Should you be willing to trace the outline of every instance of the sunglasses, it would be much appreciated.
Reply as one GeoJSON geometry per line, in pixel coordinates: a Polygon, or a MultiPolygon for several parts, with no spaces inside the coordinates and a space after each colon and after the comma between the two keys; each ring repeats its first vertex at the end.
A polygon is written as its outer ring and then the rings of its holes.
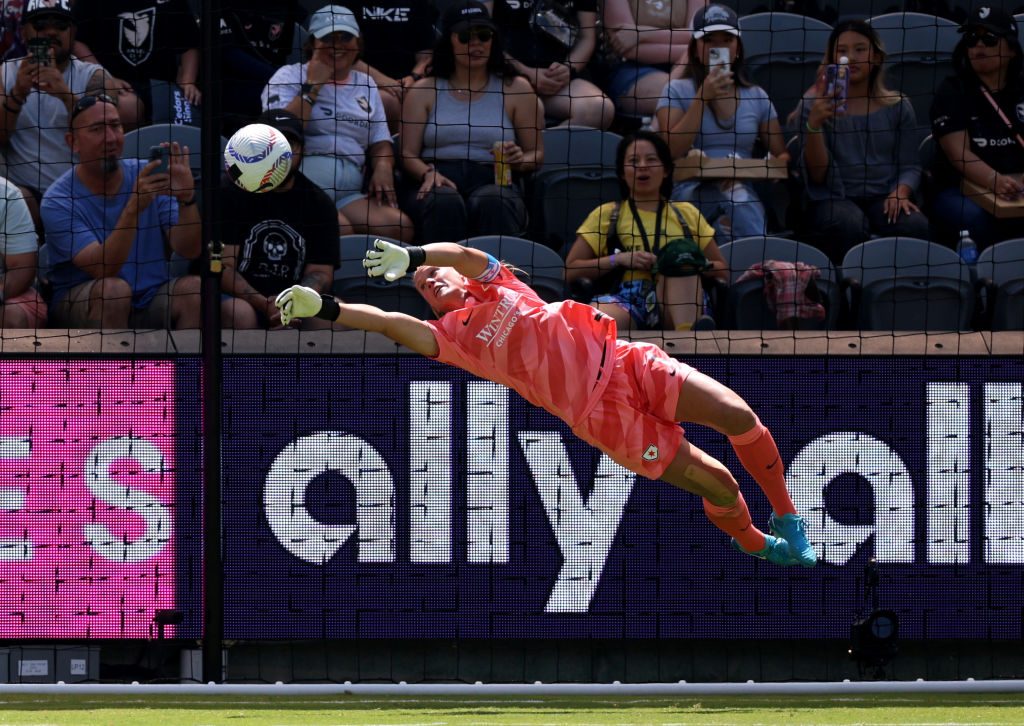
{"type": "Polygon", "coordinates": [[[117,106],[116,101],[105,93],[97,93],[95,94],[87,95],[80,98],[74,105],[71,112],[70,119],[73,122],[76,117],[84,111],[100,102],[106,103],[117,106]]]}
{"type": "Polygon", "coordinates": [[[458,41],[462,44],[468,44],[473,37],[483,43],[490,42],[494,35],[492,30],[485,28],[479,28],[477,29],[472,29],[459,31],[456,35],[458,41]]]}
{"type": "Polygon", "coordinates": [[[31,20],[30,24],[36,32],[43,32],[51,28],[61,31],[67,31],[71,26],[71,21],[63,18],[44,17],[31,20]]]}
{"type": "Polygon", "coordinates": [[[972,33],[967,35],[966,40],[967,47],[974,47],[980,39],[985,47],[994,47],[998,44],[1000,37],[990,32],[985,32],[983,33],[972,33]]]}

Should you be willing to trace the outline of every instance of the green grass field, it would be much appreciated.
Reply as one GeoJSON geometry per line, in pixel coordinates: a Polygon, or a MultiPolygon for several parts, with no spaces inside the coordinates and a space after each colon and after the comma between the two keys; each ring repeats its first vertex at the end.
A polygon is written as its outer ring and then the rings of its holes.
{"type": "Polygon", "coordinates": [[[744,725],[827,726],[836,725],[939,726],[1024,724],[1024,694],[850,696],[846,697],[804,696],[785,697],[773,696],[686,698],[471,698],[381,698],[354,696],[296,698],[282,697],[241,698],[226,696],[53,696],[0,694],[0,726],[222,726],[226,725],[293,726],[549,726],[575,725],[598,726],[709,726],[744,725]]]}

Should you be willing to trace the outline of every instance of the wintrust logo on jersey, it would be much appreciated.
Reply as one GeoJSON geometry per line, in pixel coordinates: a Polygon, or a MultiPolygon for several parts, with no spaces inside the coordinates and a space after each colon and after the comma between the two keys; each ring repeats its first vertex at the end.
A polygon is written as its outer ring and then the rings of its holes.
{"type": "Polygon", "coordinates": [[[513,327],[518,321],[518,315],[514,311],[518,297],[504,297],[500,300],[490,321],[475,337],[489,346],[497,333],[501,333],[497,340],[497,348],[502,345],[513,327]]]}
{"type": "Polygon", "coordinates": [[[409,22],[411,9],[407,7],[386,7],[374,6],[363,8],[363,19],[371,21],[400,22],[409,22]]]}

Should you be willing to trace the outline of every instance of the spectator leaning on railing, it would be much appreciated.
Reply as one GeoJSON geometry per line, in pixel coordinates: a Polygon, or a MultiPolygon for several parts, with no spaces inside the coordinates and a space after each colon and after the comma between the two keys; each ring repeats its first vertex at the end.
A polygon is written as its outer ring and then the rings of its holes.
{"type": "Polygon", "coordinates": [[[952,234],[967,229],[978,246],[982,248],[1000,240],[1022,235],[1020,218],[996,219],[963,193],[961,180],[966,179],[1008,201],[1020,199],[1024,188],[1020,175],[1024,172],[1024,87],[1022,51],[1015,19],[999,6],[979,5],[961,28],[963,36],[953,53],[956,75],[945,81],[937,93],[931,109],[933,135],[942,153],[936,155],[934,172],[936,188],[935,215],[952,234]]]}

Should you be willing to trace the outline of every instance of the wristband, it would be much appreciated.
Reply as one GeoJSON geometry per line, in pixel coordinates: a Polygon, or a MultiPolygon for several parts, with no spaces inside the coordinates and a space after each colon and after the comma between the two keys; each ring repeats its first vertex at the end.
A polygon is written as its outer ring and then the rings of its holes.
{"type": "Polygon", "coordinates": [[[409,268],[410,270],[414,270],[425,263],[426,259],[426,251],[421,247],[411,247],[407,249],[410,261],[409,268]]]}
{"type": "Polygon", "coordinates": [[[193,197],[188,201],[178,201],[179,207],[186,207],[191,206],[197,204],[198,199],[196,194],[193,194],[193,197]]]}
{"type": "Polygon", "coordinates": [[[305,82],[300,84],[300,94],[308,94],[312,92],[315,88],[315,84],[309,83],[310,82],[305,82]]]}
{"type": "Polygon", "coordinates": [[[306,102],[313,106],[315,105],[315,100],[307,93],[301,94],[301,99],[306,102]]]}
{"type": "Polygon", "coordinates": [[[823,129],[816,129],[811,127],[809,123],[809,121],[807,121],[806,123],[805,121],[805,126],[808,131],[812,133],[823,133],[823,129]]]}
{"type": "Polygon", "coordinates": [[[612,266],[612,267],[616,266],[616,253],[612,252],[609,258],[612,266]]]}
{"type": "Polygon", "coordinates": [[[409,75],[414,81],[418,81],[422,79],[424,76],[420,74],[413,72],[409,75]]]}
{"type": "Polygon", "coordinates": [[[423,174],[421,178],[421,183],[425,180],[427,175],[436,170],[435,166],[433,164],[429,164],[423,174]]]}
{"type": "Polygon", "coordinates": [[[9,112],[16,115],[19,114],[22,109],[22,105],[15,108],[11,108],[8,104],[6,100],[2,106],[9,112]]]}
{"type": "Polygon", "coordinates": [[[337,321],[340,314],[340,305],[334,297],[326,294],[321,294],[322,304],[321,309],[316,313],[315,317],[333,322],[337,321]]]}
{"type": "Polygon", "coordinates": [[[23,106],[27,101],[27,97],[20,98],[12,92],[12,93],[8,94],[7,98],[16,102],[19,106],[23,106]]]}

